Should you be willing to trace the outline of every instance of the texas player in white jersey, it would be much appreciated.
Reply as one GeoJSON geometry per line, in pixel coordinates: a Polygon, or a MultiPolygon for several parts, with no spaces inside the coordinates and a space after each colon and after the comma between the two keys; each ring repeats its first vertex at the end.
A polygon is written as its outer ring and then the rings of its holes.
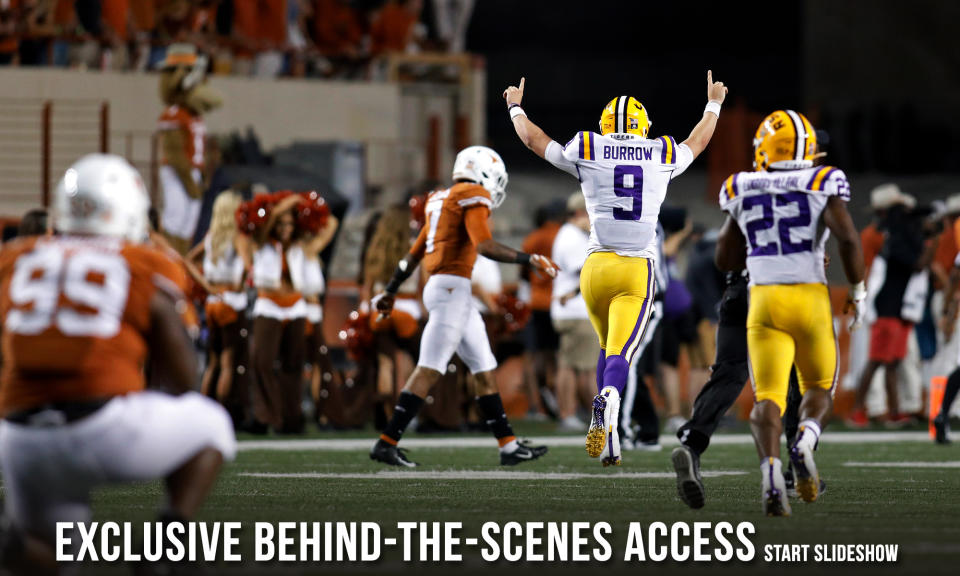
{"type": "Polygon", "coordinates": [[[817,500],[820,481],[813,458],[821,430],[831,412],[838,371],[838,353],[824,265],[825,244],[831,231],[838,239],[845,275],[853,286],[847,308],[856,310],[851,330],[860,326],[866,293],[863,282],[864,266],[858,235],[846,207],[850,190],[844,172],[831,166],[812,167],[816,147],[816,133],[806,117],[791,110],[779,110],[763,120],[754,139],[756,172],[741,172],[726,178],[719,195],[720,206],[728,215],[717,245],[717,264],[721,269],[742,270],[744,254],[750,277],[750,296],[747,326],[749,365],[756,398],[750,423],[761,460],[763,506],[767,515],[788,515],[790,511],[779,457],[782,414],[785,408],[790,371],[795,363],[803,399],[799,411],[800,424],[795,441],[789,448],[799,494],[807,503],[817,500]]]}
{"type": "Polygon", "coordinates": [[[655,288],[656,229],[659,212],[671,179],[683,172],[706,147],[714,132],[721,105],[727,91],[722,82],[713,82],[711,71],[707,72],[708,103],[702,117],[687,139],[679,144],[671,137],[647,138],[651,123],[646,110],[634,97],[622,96],[613,99],[606,106],[600,119],[600,133],[580,132],[563,147],[532,122],[520,106],[525,84],[522,78],[519,87],[511,86],[503,93],[518,137],[535,153],[580,180],[591,225],[588,255],[580,276],[581,290],[601,346],[598,362],[598,394],[594,399],[592,421],[586,437],[586,450],[591,457],[599,457],[609,445],[603,465],[620,465],[619,440],[616,427],[620,398],[626,384],[630,361],[639,348],[652,311],[655,288]]]}

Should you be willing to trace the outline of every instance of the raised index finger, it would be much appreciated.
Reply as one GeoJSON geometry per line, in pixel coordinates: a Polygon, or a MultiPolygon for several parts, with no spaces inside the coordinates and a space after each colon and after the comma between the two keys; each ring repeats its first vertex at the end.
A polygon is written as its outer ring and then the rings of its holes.
{"type": "Polygon", "coordinates": [[[525,77],[522,77],[519,86],[519,90],[522,92],[524,89],[525,81],[525,77]]]}
{"type": "Polygon", "coordinates": [[[712,70],[708,70],[707,74],[708,86],[713,84],[712,76],[712,70]]]}

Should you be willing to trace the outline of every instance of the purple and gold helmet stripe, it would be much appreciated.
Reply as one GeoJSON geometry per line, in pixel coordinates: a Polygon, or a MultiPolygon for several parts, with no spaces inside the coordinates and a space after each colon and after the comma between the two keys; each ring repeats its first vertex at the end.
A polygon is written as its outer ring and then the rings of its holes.
{"type": "Polygon", "coordinates": [[[804,159],[807,137],[807,131],[799,115],[794,110],[785,110],[785,112],[790,119],[795,131],[794,154],[794,159],[798,161],[804,159]]]}
{"type": "Polygon", "coordinates": [[[617,98],[616,109],[616,131],[619,133],[626,133],[627,129],[626,114],[629,97],[627,96],[621,96],[617,98]]]}

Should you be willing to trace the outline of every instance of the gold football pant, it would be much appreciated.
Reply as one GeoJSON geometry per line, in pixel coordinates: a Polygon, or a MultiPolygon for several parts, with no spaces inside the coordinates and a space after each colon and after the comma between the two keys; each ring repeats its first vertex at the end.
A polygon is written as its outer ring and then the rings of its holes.
{"type": "Polygon", "coordinates": [[[751,287],[747,329],[749,360],[756,401],[770,400],[777,404],[782,415],[785,407],[791,366],[796,364],[801,394],[814,387],[834,391],[838,376],[838,353],[828,289],[826,285],[817,283],[792,285],[760,285],[751,287]]]}

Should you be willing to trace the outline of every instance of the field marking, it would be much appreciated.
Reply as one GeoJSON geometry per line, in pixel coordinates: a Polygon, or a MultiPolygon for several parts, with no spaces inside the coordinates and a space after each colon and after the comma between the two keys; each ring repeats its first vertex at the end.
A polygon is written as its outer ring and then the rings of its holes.
{"type": "Polygon", "coordinates": [[[849,467],[882,468],[901,468],[956,469],[960,468],[960,461],[917,461],[913,462],[905,461],[900,462],[845,462],[842,466],[849,467]]]}
{"type": "MultiPolygon", "coordinates": [[[[555,480],[598,479],[672,479],[676,477],[674,473],[648,472],[636,472],[605,474],[515,471],[462,470],[428,471],[383,470],[385,471],[362,473],[331,473],[317,472],[295,473],[274,473],[240,472],[239,476],[273,479],[353,479],[370,480],[393,479],[424,480],[555,480]]],[[[739,476],[748,474],[743,471],[709,471],[703,473],[703,477],[739,476]]]]}
{"type": "MultiPolygon", "coordinates": [[[[348,451],[369,450],[377,438],[372,434],[369,438],[337,439],[316,438],[312,439],[279,439],[245,440],[238,442],[239,451],[348,451]]],[[[913,442],[931,442],[926,431],[906,432],[825,432],[821,440],[827,444],[867,444],[913,442]]],[[[496,441],[491,437],[463,436],[444,436],[442,437],[423,437],[404,439],[403,446],[410,449],[431,448],[479,448],[496,447],[496,441]]],[[[552,447],[582,447],[584,440],[582,436],[549,436],[537,438],[537,442],[552,447]]],[[[719,434],[711,439],[711,445],[753,445],[753,438],[748,434],[719,434]]],[[[665,448],[676,446],[679,442],[673,435],[661,437],[661,442],[665,448]]]]}

